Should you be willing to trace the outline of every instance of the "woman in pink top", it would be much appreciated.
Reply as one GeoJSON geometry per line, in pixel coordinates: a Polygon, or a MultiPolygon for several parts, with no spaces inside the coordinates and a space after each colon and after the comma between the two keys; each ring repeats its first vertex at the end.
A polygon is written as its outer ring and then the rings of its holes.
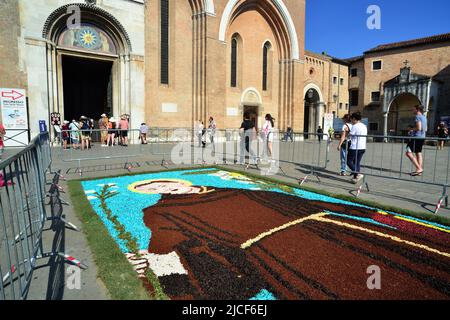
{"type": "Polygon", "coordinates": [[[127,147],[128,145],[128,136],[129,124],[128,120],[124,114],[121,118],[119,125],[120,133],[121,145],[127,147]]]}

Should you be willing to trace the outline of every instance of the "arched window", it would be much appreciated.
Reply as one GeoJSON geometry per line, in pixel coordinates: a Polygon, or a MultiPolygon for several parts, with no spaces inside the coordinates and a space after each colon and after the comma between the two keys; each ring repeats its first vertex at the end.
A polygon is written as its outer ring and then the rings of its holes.
{"type": "Polygon", "coordinates": [[[268,82],[269,74],[268,76],[269,62],[269,54],[271,49],[271,45],[270,42],[267,41],[264,45],[263,50],[263,63],[262,85],[263,91],[267,91],[268,89],[268,82]]]}
{"type": "Polygon", "coordinates": [[[238,41],[237,36],[233,36],[232,40],[231,41],[231,87],[237,87],[237,77],[238,57],[238,41]]]}
{"type": "Polygon", "coordinates": [[[161,26],[160,49],[161,58],[160,67],[160,72],[161,84],[169,84],[169,0],[160,0],[160,20],[161,26]]]}

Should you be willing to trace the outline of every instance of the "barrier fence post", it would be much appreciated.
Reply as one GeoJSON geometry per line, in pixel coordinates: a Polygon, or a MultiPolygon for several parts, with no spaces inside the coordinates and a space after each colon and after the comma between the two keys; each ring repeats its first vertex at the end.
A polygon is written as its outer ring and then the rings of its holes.
{"type": "Polygon", "coordinates": [[[64,257],[67,262],[74,263],[81,268],[87,268],[84,264],[77,260],[60,252],[43,252],[43,232],[46,221],[57,219],[66,222],[60,217],[56,217],[48,215],[45,199],[53,192],[52,196],[59,199],[60,188],[56,182],[50,183],[50,192],[45,191],[48,185],[46,175],[51,169],[51,154],[49,136],[47,132],[38,136],[26,147],[0,164],[0,295],[0,300],[11,299],[26,299],[31,283],[37,260],[56,255],[64,257]]]}

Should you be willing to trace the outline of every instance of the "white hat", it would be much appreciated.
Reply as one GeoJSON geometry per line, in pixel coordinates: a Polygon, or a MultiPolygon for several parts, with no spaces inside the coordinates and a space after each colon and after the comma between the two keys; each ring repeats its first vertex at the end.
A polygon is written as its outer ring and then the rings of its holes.
{"type": "Polygon", "coordinates": [[[69,124],[70,122],[66,120],[65,119],[64,124],[69,124]]]}
{"type": "Polygon", "coordinates": [[[116,122],[116,120],[113,116],[111,119],[110,117],[110,122],[116,122]]]}
{"type": "Polygon", "coordinates": [[[106,118],[107,116],[107,115],[103,113],[101,116],[102,118],[106,118]]]}

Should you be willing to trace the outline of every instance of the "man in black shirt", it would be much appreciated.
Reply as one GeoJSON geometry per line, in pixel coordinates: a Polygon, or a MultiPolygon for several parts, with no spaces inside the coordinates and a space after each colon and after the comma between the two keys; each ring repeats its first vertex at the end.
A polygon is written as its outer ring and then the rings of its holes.
{"type": "MultiPolygon", "coordinates": [[[[241,125],[240,130],[241,139],[240,148],[240,164],[245,164],[245,159],[247,154],[250,154],[254,164],[258,167],[257,160],[257,155],[253,151],[251,147],[251,143],[254,138],[256,134],[255,124],[250,120],[250,115],[247,111],[244,114],[244,120],[241,125]]],[[[247,168],[248,168],[250,164],[247,164],[247,168]]]]}

